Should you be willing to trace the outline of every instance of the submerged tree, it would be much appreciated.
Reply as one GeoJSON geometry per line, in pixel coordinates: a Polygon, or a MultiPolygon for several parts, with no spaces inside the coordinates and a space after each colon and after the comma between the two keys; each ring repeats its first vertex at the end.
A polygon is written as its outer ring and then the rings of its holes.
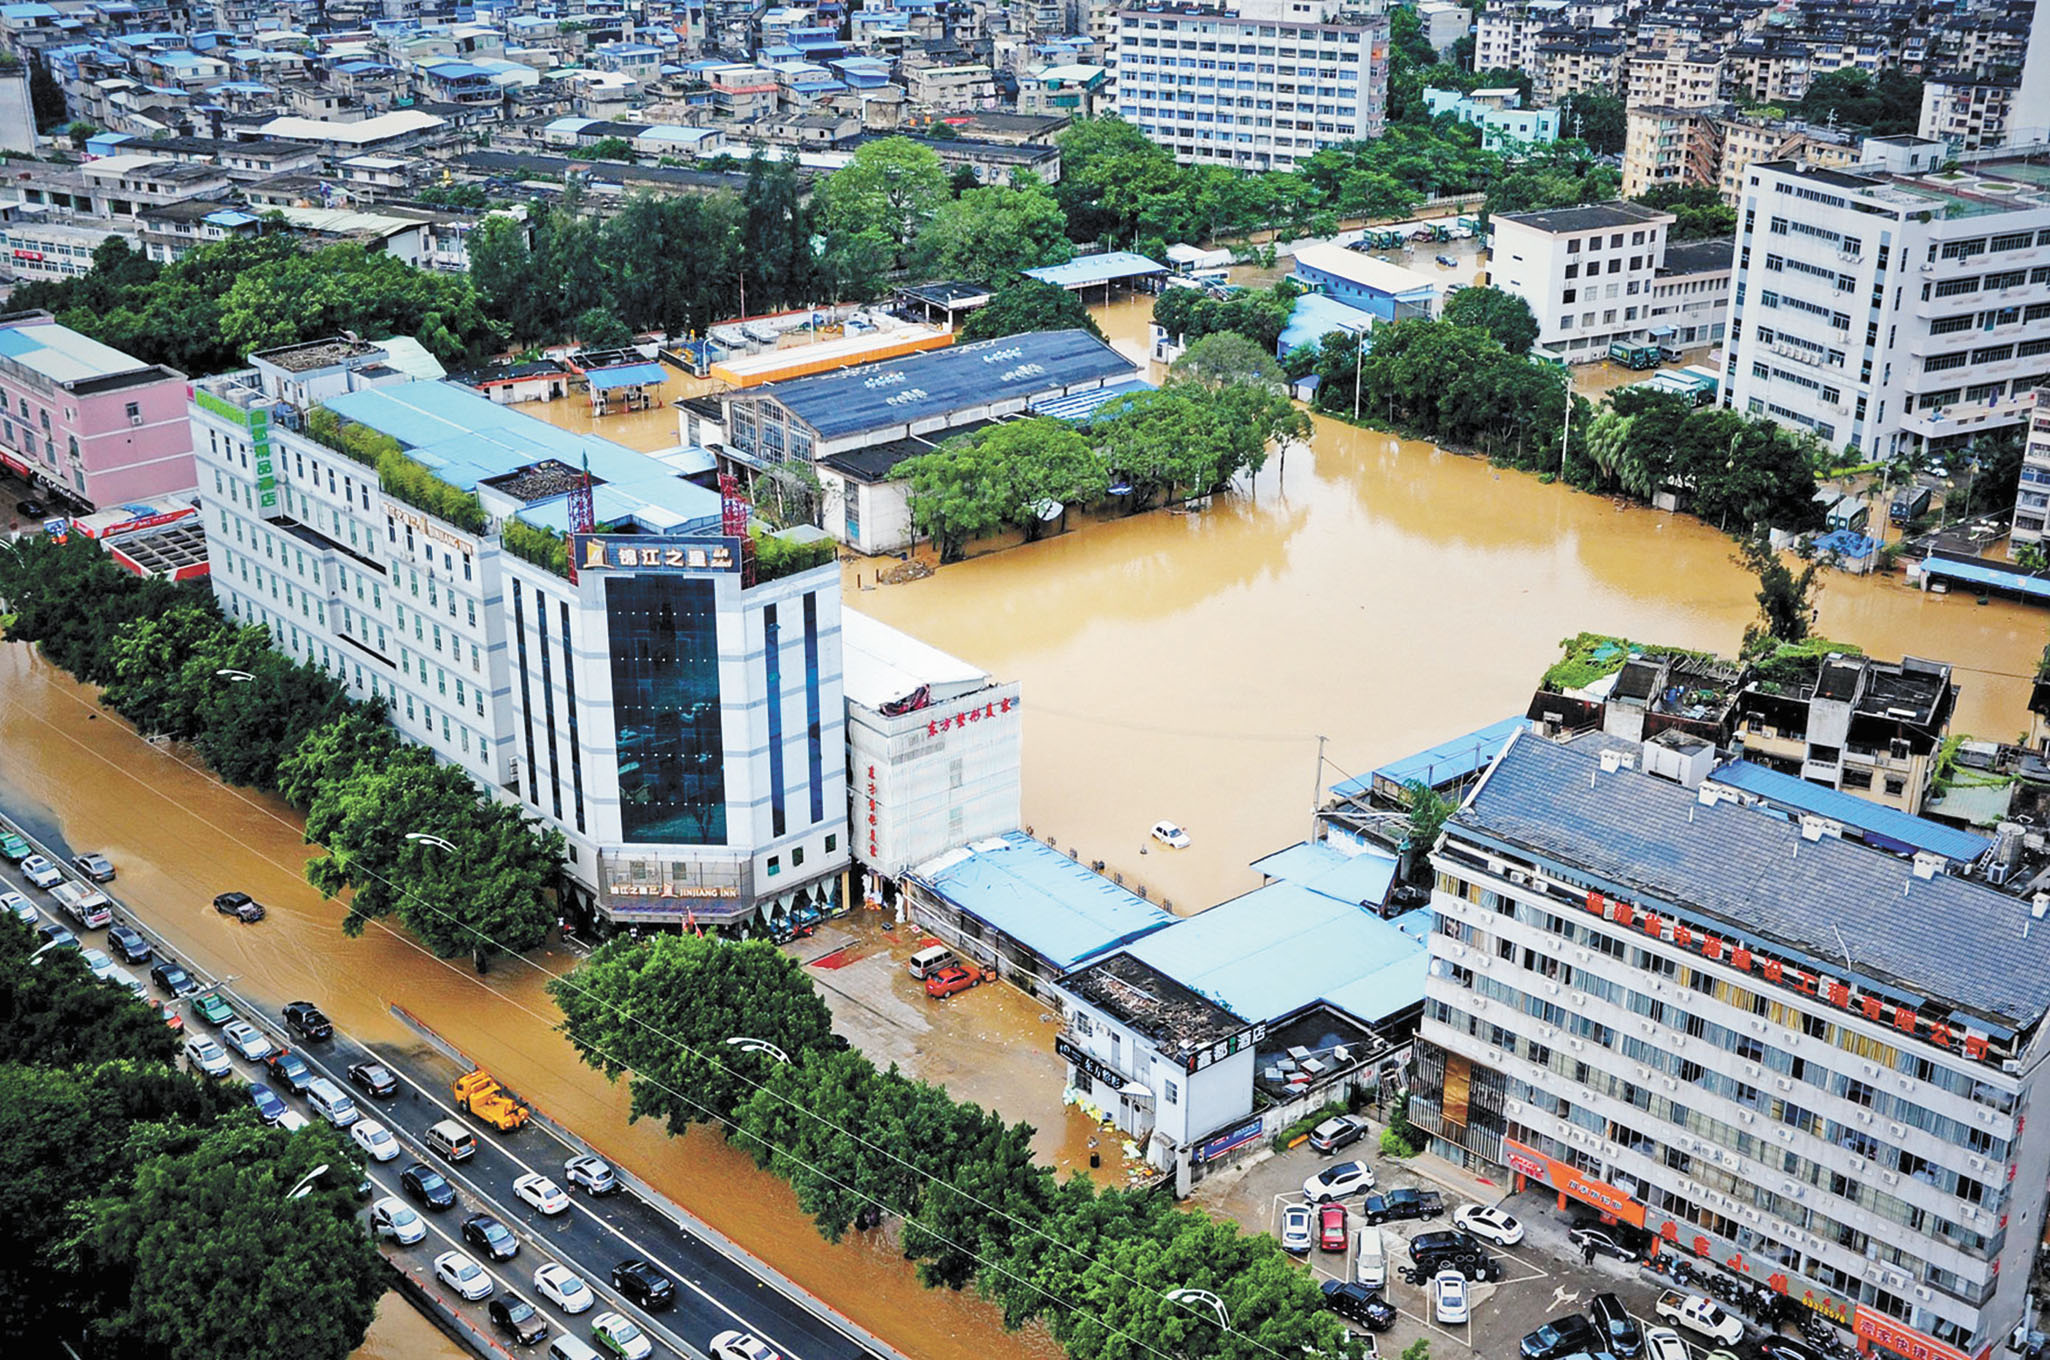
{"type": "Polygon", "coordinates": [[[1761,620],[1746,627],[1742,651],[1747,656],[1770,647],[1774,643],[1798,643],[1810,637],[1818,613],[1814,603],[1820,564],[1810,561],[1797,573],[1785,563],[1781,554],[1772,547],[1769,530],[1761,527],[1741,543],[1734,560],[1753,574],[1760,584],[1756,596],[1761,612],[1761,620]]]}

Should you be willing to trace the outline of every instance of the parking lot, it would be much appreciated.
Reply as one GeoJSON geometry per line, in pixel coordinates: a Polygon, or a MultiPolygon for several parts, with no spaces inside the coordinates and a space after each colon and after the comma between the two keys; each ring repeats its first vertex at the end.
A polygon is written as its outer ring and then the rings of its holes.
{"type": "MultiPolygon", "coordinates": [[[[1383,1297],[1398,1310],[1394,1325],[1374,1338],[1379,1351],[1391,1360],[1419,1338],[1430,1342],[1433,1360],[1515,1359],[1522,1336],[1559,1315],[1585,1312],[1596,1293],[1612,1292],[1646,1328],[1657,1324],[1651,1315],[1655,1299],[1673,1283],[1637,1262],[1598,1257],[1588,1264],[1568,1239],[1573,1228],[1595,1222],[1593,1210],[1561,1211],[1549,1189],[1512,1194],[1507,1184],[1490,1184],[1429,1155],[1399,1162],[1379,1155],[1380,1124],[1374,1123],[1369,1137],[1329,1155],[1303,1144],[1284,1154],[1268,1154],[1198,1185],[1197,1200],[1253,1230],[1277,1235],[1286,1206],[1305,1202],[1304,1180],[1337,1162],[1359,1159],[1375,1173],[1375,1194],[1402,1187],[1436,1190],[1443,1198],[1443,1217],[1382,1223],[1388,1274],[1383,1297]],[[1469,1322],[1448,1326],[1434,1319],[1427,1281],[1411,1284],[1401,1273],[1409,1266],[1408,1243],[1419,1234],[1450,1229],[1460,1205],[1497,1204],[1523,1225],[1523,1238],[1512,1247],[1486,1246],[1501,1268],[1500,1279],[1469,1284],[1469,1322]]],[[[1319,1280],[1354,1280],[1357,1231],[1365,1222],[1363,1192],[1343,1199],[1347,1214],[1346,1250],[1326,1252],[1315,1245],[1297,1260],[1319,1280]]],[[[1763,1329],[1748,1325],[1746,1341],[1733,1349],[1742,1360],[1755,1356],[1763,1329]]],[[[1683,1331],[1692,1359],[1704,1360],[1714,1345],[1683,1331]]]]}

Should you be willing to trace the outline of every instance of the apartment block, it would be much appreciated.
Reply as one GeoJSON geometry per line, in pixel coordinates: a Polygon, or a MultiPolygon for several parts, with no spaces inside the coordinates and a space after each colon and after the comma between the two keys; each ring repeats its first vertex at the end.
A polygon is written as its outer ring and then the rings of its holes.
{"type": "Polygon", "coordinates": [[[1721,53],[1712,48],[1672,48],[1664,50],[1632,53],[1628,58],[1626,102],[1631,108],[1641,105],[1674,108],[1705,108],[1720,102],[1721,53]]]}
{"type": "Polygon", "coordinates": [[[1288,168],[1322,147],[1379,135],[1385,123],[1389,28],[1384,0],[1249,0],[1235,8],[1173,6],[1119,11],[1116,99],[1118,113],[1185,163],[1232,165],[1254,170],[1288,168]]]}
{"type": "MultiPolygon", "coordinates": [[[[2015,98],[2021,81],[2014,77],[1945,74],[1925,78],[1918,134],[1925,139],[1943,141],[1957,151],[2001,146],[2006,142],[2010,116],[2016,112],[2015,98]]],[[[2038,111],[2031,120],[2041,122],[2045,116],[2038,111]]]]}
{"type": "Polygon", "coordinates": [[[1961,444],[1978,434],[2022,423],[2033,392],[2050,374],[2050,197],[2030,167],[1989,158],[1949,172],[1938,169],[1952,155],[1946,144],[1910,138],[1867,139],[1862,165],[1850,171],[1817,169],[1782,161],[1755,163],[1745,174],[1724,401],[1735,408],[1810,430],[1826,444],[1881,456],[1961,444]]]}
{"type": "MultiPolygon", "coordinates": [[[[1943,853],[1899,855],[1845,836],[1828,818],[1757,807],[1665,749],[1593,733],[1564,744],[1516,735],[1447,828],[1435,854],[1433,953],[1408,1115],[1438,1153],[1652,1232],[1700,1269],[1736,1274],[1838,1323],[1883,1360],[1976,1360],[2003,1344],[2024,1313],[2050,1169],[2050,1128],[2025,1116],[2045,1075],[2044,1014],[2050,1007],[2050,896],[2022,900],[1952,872],[1943,853]]],[[[1949,830],[1905,818],[1924,842],[1949,830]]]]}
{"type": "Polygon", "coordinates": [[[1745,169],[1758,160],[1789,160],[1826,168],[1849,166],[1859,159],[1860,139],[1816,124],[1742,114],[1729,104],[1695,109],[1660,106],[1631,107],[1627,112],[1622,191],[1624,198],[1636,197],[1660,184],[1703,185],[1717,188],[1724,200],[1734,206],[1741,194],[1745,169]]]}
{"type": "Polygon", "coordinates": [[[2008,548],[2011,559],[2021,547],[2041,544],[2046,536],[2046,520],[2050,520],[2050,387],[2042,387],[2032,393],[2028,430],[2018,482],[2016,503],[2008,548]]]}
{"type": "Polygon", "coordinates": [[[1582,92],[1617,93],[1624,89],[1629,48],[1621,29],[1549,29],[1536,40],[1528,70],[1533,79],[1533,96],[1540,104],[1557,104],[1569,95],[1582,92]]]}
{"type": "Polygon", "coordinates": [[[1492,284],[1527,300],[1540,323],[1539,345],[1566,355],[1571,362],[1604,358],[1612,340],[1638,340],[1648,328],[1653,285],[1665,250],[1665,233],[1675,220],[1672,214],[1621,201],[1582,207],[1496,216],[1490,248],[1492,284]]]}
{"type": "Polygon", "coordinates": [[[172,369],[143,362],[55,322],[50,313],[38,310],[0,315],[0,463],[68,505],[84,511],[191,491],[195,481],[191,435],[184,416],[185,376],[172,369]]]}

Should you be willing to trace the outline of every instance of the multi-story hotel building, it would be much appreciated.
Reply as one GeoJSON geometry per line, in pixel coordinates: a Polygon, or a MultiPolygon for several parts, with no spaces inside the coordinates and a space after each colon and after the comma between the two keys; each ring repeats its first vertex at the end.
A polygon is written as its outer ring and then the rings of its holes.
{"type": "Polygon", "coordinates": [[[1410,1117],[1438,1151],[1468,1165],[1506,1168],[1516,1180],[1654,1233],[1673,1249],[1763,1284],[1842,1323],[1881,1354],[1916,1360],[1985,1360],[2022,1320],[2050,1171],[2050,1129],[2031,1105],[2045,1077],[2044,1014],[2050,1003],[2050,896],[2021,900],[1946,871],[1941,854],[1904,858],[1839,836],[1829,822],[1746,807],[1691,777],[1695,787],[1649,774],[1653,749],[1597,732],[1563,745],[1517,735],[1448,825],[1436,851],[1435,923],[1410,1117]]]}
{"type": "Polygon", "coordinates": [[[2046,520],[2050,520],[2050,387],[2042,387],[2034,392],[2017,489],[2017,496],[2008,549],[2011,559],[2023,546],[2041,543],[2046,535],[2046,520]]]}
{"type": "Polygon", "coordinates": [[[1861,165],[1849,171],[1814,169],[1779,160],[1754,164],[1744,174],[1724,404],[1810,430],[1825,444],[1885,459],[1898,451],[1948,447],[2024,420],[2032,391],[2050,376],[2050,197],[2028,166],[1984,158],[1950,171],[1939,169],[1951,156],[1942,143],[1904,137],[1867,140],[1861,165]]]}
{"type": "Polygon", "coordinates": [[[830,548],[768,542],[756,567],[735,507],[657,458],[552,426],[450,383],[406,381],[377,346],[339,339],[253,354],[252,369],[195,383],[191,413],[215,594],[231,617],[268,626],[276,647],[336,676],[354,697],[382,699],[397,730],[564,835],[566,884],[579,909],[617,922],[774,930],[794,916],[838,903],[849,857],[838,571],[830,548]]]}
{"type": "Polygon", "coordinates": [[[1322,147],[1378,136],[1384,128],[1387,96],[1389,23],[1385,0],[1244,0],[1232,7],[1185,5],[1122,9],[1118,15],[1117,112],[1185,163],[1230,165],[1255,170],[1288,169],[1322,147]]]}

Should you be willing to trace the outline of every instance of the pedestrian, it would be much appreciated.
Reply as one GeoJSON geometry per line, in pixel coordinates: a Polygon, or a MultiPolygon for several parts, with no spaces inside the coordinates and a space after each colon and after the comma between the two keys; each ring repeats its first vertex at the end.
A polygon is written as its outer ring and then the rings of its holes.
{"type": "Polygon", "coordinates": [[[1582,1243],[1582,1253],[1584,1264],[1591,1267],[1595,1259],[1596,1253],[1591,1241],[1582,1243]]]}

